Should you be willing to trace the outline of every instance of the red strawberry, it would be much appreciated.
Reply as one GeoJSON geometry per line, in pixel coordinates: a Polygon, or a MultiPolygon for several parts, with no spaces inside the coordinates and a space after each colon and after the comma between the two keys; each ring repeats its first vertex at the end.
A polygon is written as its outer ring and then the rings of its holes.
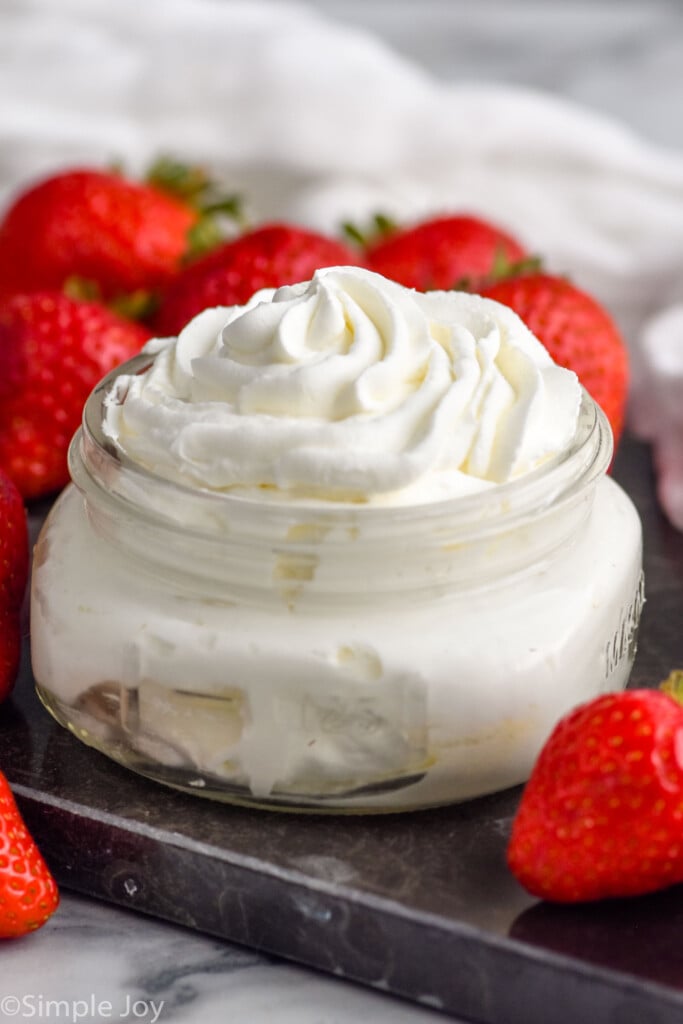
{"type": "Polygon", "coordinates": [[[176,272],[188,246],[188,232],[197,222],[198,214],[189,204],[153,185],[131,181],[116,173],[92,169],[76,169],[58,173],[29,188],[14,201],[0,224],[0,297],[19,292],[62,288],[69,278],[78,277],[94,284],[103,298],[110,299],[127,293],[158,288],[176,272]]]}
{"type": "Polygon", "coordinates": [[[258,290],[264,287],[276,287],[308,280],[317,269],[337,265],[355,265],[359,262],[357,254],[344,244],[311,231],[287,224],[273,224],[260,227],[220,246],[186,267],[168,287],[155,323],[156,330],[163,335],[176,335],[187,322],[204,309],[215,306],[243,304],[258,290]]]}
{"type": "Polygon", "coordinates": [[[79,303],[58,292],[39,292],[16,296],[0,306],[0,466],[14,481],[24,498],[35,498],[61,488],[68,480],[66,453],[70,440],[79,425],[85,399],[104,374],[138,352],[150,335],[146,329],[123,319],[96,303],[79,303]]]}
{"type": "Polygon", "coordinates": [[[20,611],[27,582],[29,557],[26,515],[21,495],[10,479],[0,470],[0,703],[5,699],[13,687],[17,674],[20,655],[20,611]]]}
{"type": "Polygon", "coordinates": [[[543,273],[534,273],[501,281],[486,289],[484,295],[512,307],[545,346],[557,363],[574,371],[585,388],[602,408],[610,422],[616,443],[620,437],[624,423],[629,373],[627,348],[615,324],[607,312],[594,298],[580,290],[564,278],[543,273]]]}
{"type": "Polygon", "coordinates": [[[55,882],[43,858],[30,835],[20,814],[6,778],[0,771],[0,938],[11,938],[24,935],[42,926],[58,907],[59,893],[55,882]]]}
{"type": "Polygon", "coordinates": [[[542,751],[527,784],[514,822],[508,852],[508,864],[519,881],[533,894],[552,901],[569,902],[644,894],[683,881],[683,707],[665,692],[642,689],[600,696],[575,709],[558,724],[542,751]]]}
{"type": "Polygon", "coordinates": [[[408,287],[420,290],[464,288],[477,292],[488,282],[496,278],[504,269],[520,262],[527,255],[521,245],[511,236],[496,226],[474,216],[454,215],[434,218],[411,227],[389,232],[387,236],[368,246],[365,253],[368,267],[377,272],[408,287]]]}

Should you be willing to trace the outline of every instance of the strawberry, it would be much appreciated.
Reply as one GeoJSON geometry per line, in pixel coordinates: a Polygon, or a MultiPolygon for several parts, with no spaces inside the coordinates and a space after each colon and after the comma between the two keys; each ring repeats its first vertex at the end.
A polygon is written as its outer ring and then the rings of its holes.
{"type": "Polygon", "coordinates": [[[660,690],[640,689],[600,696],[574,709],[556,726],[540,754],[526,786],[513,825],[507,856],[511,871],[530,892],[545,899],[560,902],[586,901],[648,893],[683,881],[683,708],[672,696],[660,690]]]}
{"type": "Polygon", "coordinates": [[[596,300],[564,278],[544,273],[533,273],[500,281],[485,290],[485,295],[512,307],[544,345],[557,363],[574,371],[585,388],[602,408],[610,422],[616,444],[623,429],[627,397],[629,372],[627,348],[612,318],[596,300]]]}
{"type": "Polygon", "coordinates": [[[10,693],[16,678],[19,664],[21,642],[19,617],[28,575],[28,537],[26,515],[21,495],[10,479],[0,470],[0,703],[10,693]]]}
{"type": "Polygon", "coordinates": [[[330,266],[359,264],[358,255],[343,243],[299,227],[283,223],[266,225],[243,234],[233,241],[225,243],[189,265],[174,279],[167,289],[155,322],[158,333],[165,335],[176,335],[187,322],[204,309],[215,306],[244,304],[258,289],[296,283],[309,279],[317,269],[330,266]]]}
{"type": "Polygon", "coordinates": [[[42,926],[57,908],[59,901],[58,889],[48,867],[28,831],[19,811],[5,776],[0,771],[0,938],[11,938],[24,935],[42,926]]]}
{"type": "Polygon", "coordinates": [[[177,270],[188,248],[188,233],[196,225],[199,214],[189,203],[166,192],[157,185],[128,180],[118,173],[86,168],[63,171],[35,184],[19,195],[7,211],[0,225],[0,297],[31,290],[62,289],[66,282],[75,277],[89,281],[106,300],[142,290],[154,290],[167,281],[177,270]]]}
{"type": "Polygon", "coordinates": [[[24,498],[31,499],[60,489],[68,480],[66,454],[70,440],[79,425],[85,399],[104,374],[138,352],[150,335],[147,329],[124,319],[96,303],[78,302],[58,292],[38,292],[14,297],[0,306],[0,466],[14,481],[24,498]]]}
{"type": "Polygon", "coordinates": [[[473,291],[478,291],[505,270],[525,259],[527,254],[519,242],[498,227],[479,218],[465,215],[439,216],[407,228],[391,231],[366,247],[365,256],[369,268],[408,287],[420,290],[463,288],[473,291]]]}

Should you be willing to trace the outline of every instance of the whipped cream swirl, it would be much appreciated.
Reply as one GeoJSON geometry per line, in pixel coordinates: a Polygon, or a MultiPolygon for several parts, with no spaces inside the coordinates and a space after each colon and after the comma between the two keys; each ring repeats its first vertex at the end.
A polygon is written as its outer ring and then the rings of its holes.
{"type": "Polygon", "coordinates": [[[246,306],[208,309],[191,321],[177,338],[153,342],[148,348],[156,353],[153,365],[141,375],[120,376],[107,401],[105,432],[130,459],[159,475],[190,486],[278,500],[304,499],[399,504],[432,501],[470,493],[523,475],[566,447],[575,435],[581,392],[576,375],[554,364],[546,350],[511,310],[494,301],[462,292],[416,293],[364,269],[340,267],[318,271],[310,282],[257,292],[246,306]]]}

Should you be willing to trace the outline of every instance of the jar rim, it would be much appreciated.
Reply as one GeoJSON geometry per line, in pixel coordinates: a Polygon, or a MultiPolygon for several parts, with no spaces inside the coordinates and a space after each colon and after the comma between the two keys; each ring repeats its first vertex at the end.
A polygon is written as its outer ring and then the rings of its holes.
{"type": "Polygon", "coordinates": [[[68,459],[72,477],[83,491],[83,467],[96,488],[132,506],[136,504],[129,490],[112,490],[111,483],[122,473],[136,481],[135,494],[145,496],[139,511],[172,523],[174,501],[178,499],[199,504],[211,519],[211,511],[219,518],[228,515],[246,523],[255,518],[274,524],[290,525],[293,517],[315,518],[317,523],[333,525],[350,518],[378,531],[389,521],[398,526],[438,519],[471,523],[503,518],[514,520],[525,517],[566,497],[574,496],[606,472],[613,454],[612,432],[605,415],[583,387],[577,429],[571,443],[538,467],[519,477],[469,494],[430,501],[393,505],[317,500],[260,500],[252,496],[216,491],[171,480],[142,466],[119,449],[103,430],[105,404],[119,376],[142,374],[153,364],[155,354],[142,352],[108,373],[90,394],[84,406],[81,428],[72,440],[68,459]]]}

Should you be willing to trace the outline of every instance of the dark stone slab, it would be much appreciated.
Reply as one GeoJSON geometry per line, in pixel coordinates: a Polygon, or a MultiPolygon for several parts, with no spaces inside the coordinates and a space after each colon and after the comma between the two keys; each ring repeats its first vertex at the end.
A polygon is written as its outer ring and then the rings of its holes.
{"type": "MultiPolygon", "coordinates": [[[[557,907],[536,902],[519,887],[504,865],[505,846],[520,790],[514,790],[449,808],[401,816],[341,817],[273,814],[212,804],[138,778],[78,742],[51,720],[35,697],[27,658],[14,697],[0,709],[0,763],[9,777],[30,826],[62,886],[307,964],[487,1024],[566,1024],[667,1024],[683,1020],[683,886],[646,898],[582,907],[557,907]]],[[[655,505],[649,453],[644,446],[625,441],[614,471],[638,505],[645,523],[647,595],[632,685],[656,685],[675,666],[683,666],[683,537],[668,525],[655,505]]],[[[36,508],[31,518],[35,529],[45,509],[36,508]]]]}

